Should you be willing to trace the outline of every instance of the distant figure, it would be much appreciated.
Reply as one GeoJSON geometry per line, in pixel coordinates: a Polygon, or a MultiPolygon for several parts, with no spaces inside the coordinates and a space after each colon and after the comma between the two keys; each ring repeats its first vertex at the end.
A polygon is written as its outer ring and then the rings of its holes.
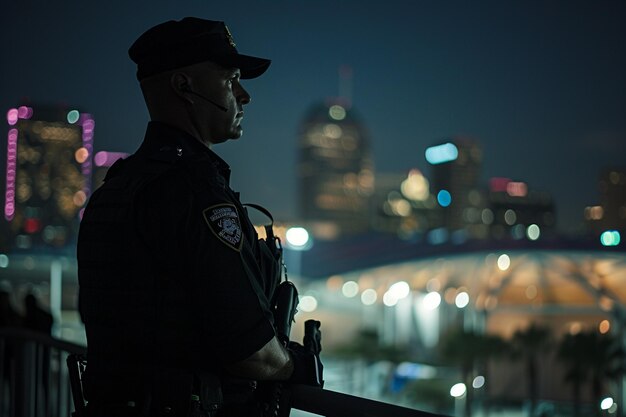
{"type": "Polygon", "coordinates": [[[11,285],[7,282],[2,282],[0,285],[0,327],[16,327],[20,325],[20,316],[14,308],[11,301],[11,285]]]}
{"type": "Polygon", "coordinates": [[[22,323],[23,327],[31,330],[41,332],[50,336],[53,324],[53,316],[41,307],[35,295],[29,292],[24,298],[25,314],[22,323]]]}
{"type": "MultiPolygon", "coordinates": [[[[25,314],[22,319],[22,327],[26,329],[41,333],[50,336],[54,320],[52,315],[40,306],[37,298],[32,292],[28,292],[24,299],[25,314]]],[[[48,401],[50,365],[50,348],[44,344],[42,347],[42,376],[41,380],[45,401],[48,401]]]]}
{"type": "MultiPolygon", "coordinates": [[[[14,367],[14,361],[16,354],[16,350],[14,344],[9,337],[7,341],[0,336],[0,346],[2,346],[2,356],[0,356],[0,366],[2,369],[0,376],[0,385],[3,389],[0,393],[0,405],[8,404],[7,398],[10,393],[7,381],[11,381],[11,374],[14,367]]],[[[12,288],[9,282],[3,281],[0,284],[0,330],[7,328],[17,328],[20,324],[20,316],[14,308],[11,301],[11,296],[12,288]]],[[[0,406],[0,414],[4,413],[7,409],[0,406]]]]}

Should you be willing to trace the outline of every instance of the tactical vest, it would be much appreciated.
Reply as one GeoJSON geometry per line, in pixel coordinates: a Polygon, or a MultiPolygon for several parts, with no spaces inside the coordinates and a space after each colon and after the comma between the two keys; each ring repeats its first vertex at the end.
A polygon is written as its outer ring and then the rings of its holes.
{"type": "MultiPolygon", "coordinates": [[[[207,360],[207,349],[198,342],[196,335],[200,326],[187,308],[186,295],[174,279],[175,271],[170,270],[172,262],[156,259],[135,229],[136,203],[143,188],[178,170],[195,170],[199,165],[158,161],[131,156],[126,160],[117,162],[109,171],[104,185],[93,194],[81,223],[78,248],[79,283],[80,287],[79,308],[86,326],[88,345],[88,368],[85,380],[85,395],[89,400],[126,399],[133,400],[153,395],[154,380],[166,376],[168,386],[190,384],[189,373],[213,371],[213,364],[207,360]]],[[[265,277],[259,284],[267,299],[271,300],[281,273],[281,252],[274,239],[260,240],[254,247],[256,261],[265,277]]],[[[237,206],[243,216],[246,209],[237,201],[237,206]]]]}

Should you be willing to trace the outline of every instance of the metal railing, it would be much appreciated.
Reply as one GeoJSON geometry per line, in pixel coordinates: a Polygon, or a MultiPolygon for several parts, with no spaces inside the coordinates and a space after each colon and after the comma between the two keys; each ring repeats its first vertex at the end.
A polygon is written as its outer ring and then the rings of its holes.
{"type": "MultiPolygon", "coordinates": [[[[75,410],[67,361],[69,355],[86,355],[86,347],[59,340],[44,334],[18,328],[0,328],[0,417],[40,417],[70,417],[75,410]]],[[[313,387],[296,385],[289,388],[289,407],[328,417],[443,417],[438,415],[313,387]]]]}
{"type": "Polygon", "coordinates": [[[70,416],[74,408],[72,400],[66,359],[69,354],[86,354],[86,348],[82,346],[56,339],[45,334],[19,328],[0,328],[0,417],[37,417],[41,416],[52,417],[66,417],[70,416]]]}

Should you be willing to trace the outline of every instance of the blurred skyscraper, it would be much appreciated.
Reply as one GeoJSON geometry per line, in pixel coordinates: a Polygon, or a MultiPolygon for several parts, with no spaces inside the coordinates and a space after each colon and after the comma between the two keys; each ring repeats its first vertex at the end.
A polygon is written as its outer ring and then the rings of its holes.
{"type": "Polygon", "coordinates": [[[482,223],[477,219],[473,220],[467,216],[467,209],[481,210],[485,204],[480,192],[480,179],[482,167],[482,150],[478,142],[465,137],[454,137],[428,148],[425,153],[426,159],[432,166],[431,189],[443,211],[443,226],[450,231],[465,230],[473,234],[473,224],[480,228],[482,223]]]}
{"type": "Polygon", "coordinates": [[[299,139],[298,177],[299,183],[299,212],[301,218],[318,238],[332,238],[342,235],[364,232],[370,228],[370,215],[371,211],[370,198],[374,188],[374,171],[367,131],[352,109],[344,102],[337,100],[327,103],[320,103],[312,106],[300,124],[299,139]]]}
{"type": "Polygon", "coordinates": [[[612,230],[620,231],[623,237],[626,233],[626,171],[622,169],[607,169],[601,173],[598,185],[599,187],[600,201],[598,205],[585,208],[585,218],[592,231],[597,234],[612,230]]]}
{"type": "Polygon", "coordinates": [[[481,220],[490,227],[490,237],[497,239],[511,238],[516,239],[527,238],[531,240],[536,240],[541,236],[548,236],[555,233],[556,219],[556,212],[553,200],[550,194],[546,192],[533,190],[524,182],[516,181],[506,178],[492,178],[489,182],[488,207],[481,212],[481,220]]]}
{"type": "Polygon", "coordinates": [[[430,193],[429,182],[418,169],[413,169],[404,174],[377,173],[375,192],[373,198],[374,211],[372,220],[374,230],[379,232],[392,233],[404,239],[411,239],[426,233],[431,229],[442,227],[441,208],[437,204],[435,197],[430,193]]]}
{"type": "Polygon", "coordinates": [[[42,248],[63,248],[75,238],[80,212],[91,192],[91,181],[94,121],[90,114],[60,107],[40,106],[11,108],[7,113],[8,130],[5,198],[4,203],[4,217],[8,224],[8,245],[10,249],[36,250],[42,248]]]}

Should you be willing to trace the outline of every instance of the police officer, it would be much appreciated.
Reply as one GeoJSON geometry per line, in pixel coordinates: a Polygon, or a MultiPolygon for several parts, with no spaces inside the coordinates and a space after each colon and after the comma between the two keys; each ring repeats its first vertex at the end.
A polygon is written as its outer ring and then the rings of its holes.
{"type": "Polygon", "coordinates": [[[209,415],[217,410],[218,415],[257,415],[259,399],[255,396],[256,381],[286,381],[315,384],[314,363],[318,359],[292,342],[287,349],[276,338],[269,301],[276,286],[277,259],[258,238],[237,193],[229,187],[229,166],[211,150],[212,145],[241,137],[244,108],[251,100],[240,80],[259,77],[270,66],[270,60],[240,54],[225,23],[190,17],[177,21],[167,21],[148,30],[133,43],[128,53],[137,66],[137,75],[151,118],[143,143],[135,153],[111,166],[104,183],[92,196],[82,218],[78,244],[79,308],[87,332],[88,360],[84,389],[90,415],[161,415],[168,416],[209,415]]]}

